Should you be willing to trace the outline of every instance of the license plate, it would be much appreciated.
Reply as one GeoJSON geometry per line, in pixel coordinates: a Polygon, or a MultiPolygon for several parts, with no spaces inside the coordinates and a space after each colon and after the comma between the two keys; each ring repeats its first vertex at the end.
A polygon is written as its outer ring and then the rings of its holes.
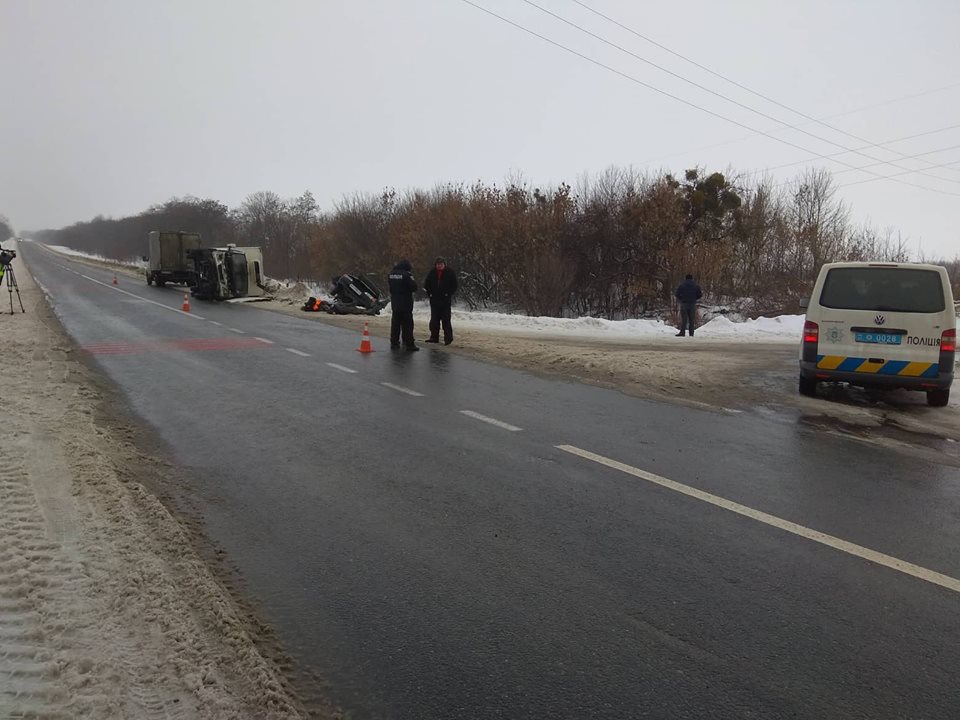
{"type": "Polygon", "coordinates": [[[894,345],[901,345],[902,336],[897,334],[893,334],[873,332],[855,332],[855,342],[894,345]]]}

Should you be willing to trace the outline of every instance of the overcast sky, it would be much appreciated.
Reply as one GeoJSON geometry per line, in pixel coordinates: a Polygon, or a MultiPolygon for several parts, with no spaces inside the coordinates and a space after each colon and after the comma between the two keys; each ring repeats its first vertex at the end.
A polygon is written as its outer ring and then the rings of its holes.
{"type": "Polygon", "coordinates": [[[251,192],[269,189],[289,198],[310,189],[325,210],[346,194],[477,180],[497,182],[516,172],[537,185],[552,185],[615,165],[676,172],[698,165],[709,170],[757,171],[800,162],[768,172],[777,181],[790,179],[806,165],[831,168],[854,219],[897,228],[927,255],[954,256],[960,252],[960,8],[958,0],[687,0],[683,2],[616,0],[536,0],[537,4],[634,54],[747,106],[742,108],[663,72],[519,0],[470,1],[615,70],[605,69],[458,0],[330,0],[292,1],[0,0],[0,209],[19,230],[58,227],[101,214],[122,217],[174,196],[212,197],[235,207],[251,192]],[[598,16],[583,4],[673,51],[786,106],[774,105],[692,65],[598,16]],[[783,126],[809,122],[802,117],[823,118],[841,132],[811,122],[798,131],[783,126]],[[926,173],[851,184],[922,167],[926,173]],[[645,83],[716,114],[714,116],[640,84],[645,83]],[[830,159],[820,158],[872,143],[884,144],[830,159]]]}

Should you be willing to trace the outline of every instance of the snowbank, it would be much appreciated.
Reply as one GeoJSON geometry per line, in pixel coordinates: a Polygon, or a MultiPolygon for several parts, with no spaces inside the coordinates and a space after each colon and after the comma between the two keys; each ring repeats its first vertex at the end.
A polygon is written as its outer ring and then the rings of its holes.
{"type": "Polygon", "coordinates": [[[86,258],[96,260],[102,262],[118,264],[131,267],[142,268],[147,265],[143,260],[139,259],[118,260],[97,254],[80,251],[65,246],[51,245],[45,247],[62,254],[86,258]]]}
{"type": "MultiPolygon", "coordinates": [[[[452,313],[452,321],[455,326],[480,330],[521,331],[525,334],[542,334],[617,339],[658,338],[676,335],[677,328],[658,320],[642,319],[631,319],[616,321],[590,317],[574,318],[534,317],[504,313],[455,309],[452,313]]],[[[760,318],[743,322],[734,322],[725,317],[714,318],[697,329],[696,337],[723,339],[727,341],[752,341],[795,342],[799,340],[804,320],[803,315],[786,315],[773,318],[760,318]]],[[[429,306],[425,303],[416,305],[415,317],[419,323],[429,320],[429,306]]],[[[383,312],[389,314],[389,307],[383,312]]]]}
{"type": "MultiPolygon", "coordinates": [[[[614,339],[665,338],[676,334],[677,328],[659,320],[643,319],[631,319],[615,321],[591,317],[570,318],[536,317],[502,312],[474,311],[462,308],[454,308],[451,319],[454,325],[477,330],[514,332],[527,334],[564,335],[571,337],[602,338],[614,339]]],[[[726,341],[745,341],[792,342],[799,341],[804,321],[803,315],[785,315],[777,317],[734,322],[726,316],[714,317],[697,329],[697,337],[722,339],[726,341]]],[[[329,288],[302,281],[272,281],[271,291],[276,299],[286,304],[301,305],[311,296],[330,301],[329,288]]],[[[418,302],[415,308],[415,317],[418,324],[425,326],[430,314],[428,302],[418,302]]],[[[67,254],[102,260],[108,259],[60,246],[48,246],[54,250],[67,254]]],[[[387,306],[380,314],[389,316],[391,306],[387,306]]]]}
{"type": "Polygon", "coordinates": [[[697,330],[697,334],[706,337],[745,338],[754,339],[785,338],[798,341],[802,333],[805,315],[784,315],[771,318],[763,317],[755,319],[749,319],[743,322],[734,322],[725,317],[717,317],[705,324],[697,330]]]}

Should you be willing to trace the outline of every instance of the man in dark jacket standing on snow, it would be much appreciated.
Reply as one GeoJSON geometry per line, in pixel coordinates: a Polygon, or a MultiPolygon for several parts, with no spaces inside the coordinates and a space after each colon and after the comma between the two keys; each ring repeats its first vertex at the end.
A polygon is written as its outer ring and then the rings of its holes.
{"type": "Polygon", "coordinates": [[[429,272],[424,281],[424,289],[430,300],[431,316],[429,327],[430,331],[430,336],[426,343],[438,343],[440,330],[442,324],[445,346],[453,342],[453,334],[451,322],[451,312],[452,296],[456,292],[458,285],[456,273],[452,268],[447,267],[443,257],[437,257],[434,266],[429,272]]]}
{"type": "Polygon", "coordinates": [[[403,344],[407,350],[415,351],[419,350],[414,341],[413,295],[418,289],[417,283],[412,276],[412,266],[408,260],[403,259],[398,262],[392,270],[388,278],[392,312],[390,342],[391,348],[400,348],[402,335],[403,344]]]}
{"type": "Polygon", "coordinates": [[[680,330],[677,336],[682,337],[689,326],[689,336],[694,337],[697,309],[697,302],[702,296],[702,291],[700,287],[694,280],[692,274],[687,274],[685,279],[678,287],[674,293],[679,302],[681,319],[680,330]]]}

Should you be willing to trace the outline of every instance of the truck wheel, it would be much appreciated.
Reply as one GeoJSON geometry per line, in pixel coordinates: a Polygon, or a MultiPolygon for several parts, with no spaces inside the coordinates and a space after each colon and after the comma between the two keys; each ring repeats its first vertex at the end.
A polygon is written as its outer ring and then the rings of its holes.
{"type": "Polygon", "coordinates": [[[816,397],[816,391],[817,381],[812,378],[808,378],[800,374],[799,381],[799,393],[805,396],[812,397],[816,397]]]}
{"type": "Polygon", "coordinates": [[[949,388],[943,389],[927,390],[927,402],[930,407],[943,407],[948,404],[950,391],[949,388]]]}
{"type": "Polygon", "coordinates": [[[156,277],[156,283],[157,287],[163,288],[165,285],[165,281],[162,279],[158,277],[157,279],[156,277]]]}

